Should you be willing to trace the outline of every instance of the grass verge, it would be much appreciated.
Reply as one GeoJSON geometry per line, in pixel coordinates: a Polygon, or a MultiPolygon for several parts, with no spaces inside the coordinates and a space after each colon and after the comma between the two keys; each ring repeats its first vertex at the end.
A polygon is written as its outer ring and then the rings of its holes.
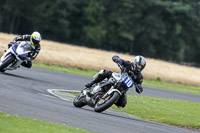
{"type": "Polygon", "coordinates": [[[152,87],[165,89],[178,91],[187,93],[198,94],[200,95],[200,87],[196,86],[189,85],[177,83],[172,83],[160,81],[159,79],[152,79],[150,80],[144,80],[143,85],[146,86],[152,87]]]}
{"type": "MultiPolygon", "coordinates": [[[[111,108],[115,110],[121,111],[141,118],[145,120],[156,122],[163,123],[193,130],[198,131],[200,132],[200,103],[187,101],[170,99],[153,97],[136,95],[128,95],[127,100],[128,103],[125,108],[121,109],[114,105],[111,108]]],[[[80,93],[71,93],[76,96],[80,93]]]]}
{"type": "Polygon", "coordinates": [[[3,133],[67,133],[88,133],[90,132],[74,128],[63,126],[65,125],[61,125],[50,123],[37,120],[33,120],[33,119],[26,118],[10,115],[3,113],[0,112],[0,132],[3,133]]]}
{"type": "MultiPolygon", "coordinates": [[[[148,80],[144,80],[143,85],[146,86],[160,88],[165,89],[178,91],[183,92],[196,94],[200,94],[200,87],[196,86],[181,84],[177,84],[160,81],[159,79],[151,79],[153,80],[146,79],[148,80]]],[[[97,71],[85,69],[73,67],[69,67],[63,66],[54,65],[39,63],[35,63],[34,62],[33,67],[45,69],[56,71],[64,72],[69,73],[80,75],[89,76],[94,76],[97,72],[97,71]]]]}
{"type": "Polygon", "coordinates": [[[33,66],[33,67],[45,69],[49,70],[56,71],[64,72],[78,75],[91,76],[95,75],[97,72],[97,71],[90,70],[76,67],[64,66],[54,65],[50,64],[36,63],[34,61],[33,66]]]}
{"type": "Polygon", "coordinates": [[[158,98],[146,96],[130,95],[127,96],[128,103],[126,107],[122,109],[117,108],[116,106],[112,106],[113,109],[119,110],[133,115],[138,116],[143,119],[156,122],[164,123],[177,126],[189,128],[198,131],[200,131],[200,103],[185,101],[179,100],[175,100],[162,98],[158,98]]]}

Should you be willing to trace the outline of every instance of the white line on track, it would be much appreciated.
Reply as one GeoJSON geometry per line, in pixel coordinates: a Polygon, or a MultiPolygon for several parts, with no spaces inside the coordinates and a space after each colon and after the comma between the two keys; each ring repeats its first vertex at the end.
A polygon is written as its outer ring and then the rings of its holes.
{"type": "Polygon", "coordinates": [[[56,97],[49,95],[41,93],[37,93],[40,95],[52,98],[56,98],[56,97]]]}
{"type": "Polygon", "coordinates": [[[69,99],[63,98],[63,97],[58,95],[53,92],[54,91],[58,91],[63,92],[61,91],[66,92],[79,92],[81,91],[71,90],[58,89],[47,89],[48,92],[57,97],[58,97],[63,100],[70,101],[69,99]]]}
{"type": "Polygon", "coordinates": [[[58,89],[47,89],[48,92],[52,94],[53,93],[54,95],[53,91],[58,91],[71,92],[76,92],[80,93],[81,91],[74,90],[70,90],[58,89]]]}

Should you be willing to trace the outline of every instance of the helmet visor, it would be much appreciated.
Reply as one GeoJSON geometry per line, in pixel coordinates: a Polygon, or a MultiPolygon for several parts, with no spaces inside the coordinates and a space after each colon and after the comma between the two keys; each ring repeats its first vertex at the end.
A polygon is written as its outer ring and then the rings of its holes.
{"type": "Polygon", "coordinates": [[[142,67],[141,64],[137,63],[135,66],[135,69],[134,69],[136,73],[141,72],[142,67]]]}
{"type": "Polygon", "coordinates": [[[138,69],[142,69],[142,65],[140,64],[136,64],[136,66],[138,69]]]}
{"type": "Polygon", "coordinates": [[[38,45],[40,41],[36,40],[33,38],[32,39],[33,45],[36,46],[38,45]]]}

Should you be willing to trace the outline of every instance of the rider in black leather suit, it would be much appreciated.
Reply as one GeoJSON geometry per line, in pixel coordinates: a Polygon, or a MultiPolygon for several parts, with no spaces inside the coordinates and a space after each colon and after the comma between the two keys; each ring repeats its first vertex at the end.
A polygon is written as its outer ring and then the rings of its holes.
{"type": "MultiPolygon", "coordinates": [[[[118,64],[122,65],[125,69],[125,70],[132,78],[135,84],[135,88],[137,93],[141,93],[143,92],[143,88],[141,84],[142,84],[143,80],[143,76],[141,72],[144,68],[146,65],[146,61],[144,57],[142,56],[136,56],[133,61],[134,62],[127,61],[119,58],[119,56],[116,56],[116,55],[112,57],[113,61],[117,63],[118,64]]],[[[89,88],[94,84],[100,82],[106,78],[110,78],[113,72],[112,71],[104,70],[102,71],[100,71],[98,75],[94,80],[90,82],[85,85],[88,89],[89,88]]],[[[125,93],[124,95],[122,95],[116,104],[118,107],[122,108],[126,106],[127,102],[127,97],[125,93]]]]}

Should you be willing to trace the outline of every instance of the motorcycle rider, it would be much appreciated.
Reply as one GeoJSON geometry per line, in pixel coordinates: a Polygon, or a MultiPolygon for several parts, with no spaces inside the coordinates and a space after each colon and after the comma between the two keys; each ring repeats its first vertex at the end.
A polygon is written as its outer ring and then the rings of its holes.
{"type": "MultiPolygon", "coordinates": [[[[146,65],[146,61],[144,57],[142,56],[136,56],[133,60],[133,62],[128,61],[118,58],[120,57],[116,55],[112,57],[112,60],[118,64],[119,64],[123,66],[125,70],[128,74],[133,80],[135,84],[135,88],[137,93],[142,93],[143,89],[142,85],[141,85],[143,81],[143,76],[141,72],[145,67],[146,65]]],[[[113,72],[111,71],[105,70],[103,70],[99,72],[97,77],[93,80],[85,85],[88,88],[92,87],[93,84],[100,82],[106,78],[110,78],[113,72]]],[[[118,103],[114,103],[120,108],[124,108],[126,106],[127,102],[127,98],[126,94],[123,94],[117,102],[118,103]]]]}
{"type": "Polygon", "coordinates": [[[23,61],[23,63],[21,65],[25,67],[30,68],[32,67],[32,60],[34,60],[37,56],[39,53],[41,48],[40,43],[40,42],[42,38],[39,32],[36,31],[34,32],[30,35],[28,35],[28,34],[17,37],[16,36],[13,40],[13,42],[11,42],[8,44],[8,48],[10,48],[14,43],[15,45],[17,41],[27,41],[27,43],[30,43],[32,47],[32,51],[28,56],[27,60],[23,61]]]}

